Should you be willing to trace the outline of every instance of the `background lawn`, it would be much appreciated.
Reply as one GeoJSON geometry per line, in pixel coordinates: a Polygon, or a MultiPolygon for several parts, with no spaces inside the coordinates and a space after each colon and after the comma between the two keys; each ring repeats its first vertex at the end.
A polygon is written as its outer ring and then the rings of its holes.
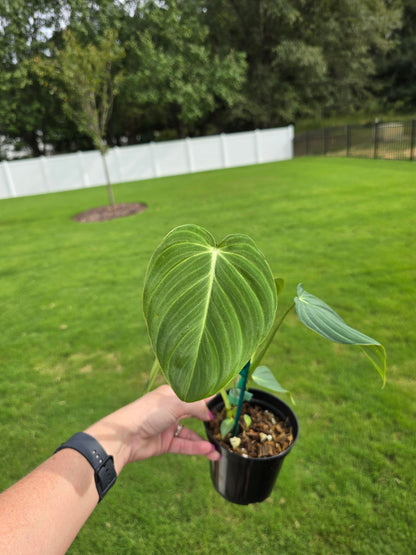
{"type": "MultiPolygon", "coordinates": [[[[194,457],[165,456],[125,468],[114,488],[96,510],[70,549],[70,554],[121,553],[231,553],[340,554],[347,553],[414,554],[416,550],[415,496],[416,492],[415,282],[416,270],[416,166],[412,163],[345,159],[303,158],[285,162],[116,185],[116,202],[145,202],[149,207],[143,214],[99,224],[82,224],[71,221],[73,214],[108,202],[103,188],[0,201],[0,366],[0,461],[0,489],[4,489],[52,453],[63,440],[102,416],[141,395],[152,361],[141,306],[141,292],[148,258],[170,228],[187,222],[206,226],[219,241],[228,233],[245,232],[251,235],[268,258],[275,273],[287,281],[279,302],[282,310],[291,302],[300,281],[307,290],[329,302],[348,323],[384,343],[388,354],[387,386],[381,390],[381,379],[358,349],[331,344],[303,327],[292,313],[265,361],[295,397],[300,427],[299,441],[284,464],[272,497],[262,504],[244,507],[227,503],[211,487],[207,460],[194,457]]],[[[195,421],[191,426],[202,433],[202,425],[195,421]]]]}

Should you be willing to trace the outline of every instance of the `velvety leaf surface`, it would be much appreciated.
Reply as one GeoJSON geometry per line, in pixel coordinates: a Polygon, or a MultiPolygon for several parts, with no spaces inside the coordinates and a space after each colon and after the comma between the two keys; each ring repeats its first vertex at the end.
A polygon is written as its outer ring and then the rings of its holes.
{"type": "Polygon", "coordinates": [[[386,359],[385,349],[379,342],[347,325],[344,321],[332,308],[319,298],[305,291],[300,283],[297,289],[297,296],[295,299],[295,307],[297,315],[303,324],[327,339],[337,343],[359,345],[383,378],[383,384],[385,381],[386,359]]]}
{"type": "Polygon", "coordinates": [[[283,394],[281,393],[289,394],[291,400],[294,404],[294,401],[292,395],[289,391],[283,388],[277,380],[270,369],[265,366],[258,366],[255,370],[251,376],[251,378],[256,384],[263,388],[278,394],[283,394]]]}
{"type": "Polygon", "coordinates": [[[266,335],[273,322],[277,304],[276,287],[269,265],[250,237],[243,235],[230,235],[217,245],[212,235],[204,229],[195,225],[185,225],[174,229],[167,235],[152,256],[146,275],[143,297],[144,313],[152,346],[166,379],[181,399],[191,401],[204,398],[219,391],[241,370],[266,335]]]}

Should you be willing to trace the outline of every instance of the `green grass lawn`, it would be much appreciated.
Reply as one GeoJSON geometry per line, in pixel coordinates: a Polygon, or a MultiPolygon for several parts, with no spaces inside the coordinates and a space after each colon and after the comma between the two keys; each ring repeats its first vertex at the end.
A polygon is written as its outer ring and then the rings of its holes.
{"type": "MultiPolygon", "coordinates": [[[[279,302],[282,310],[293,300],[298,282],[302,282],[306,290],[324,299],[350,324],[385,344],[388,355],[387,386],[382,390],[380,377],[357,348],[335,346],[305,329],[291,313],[265,361],[282,384],[294,394],[300,426],[300,439],[283,466],[272,496],[264,503],[246,507],[229,504],[216,493],[210,483],[207,460],[194,457],[165,456],[126,467],[106,499],[98,507],[70,549],[71,554],[177,553],[324,554],[412,554],[416,552],[416,402],[415,371],[416,319],[414,307],[416,284],[416,166],[410,163],[346,159],[302,158],[292,161],[115,185],[116,202],[145,202],[149,208],[139,215],[97,224],[73,223],[72,215],[107,202],[105,188],[99,188],[0,201],[1,256],[0,261],[0,429],[1,491],[50,455],[63,440],[109,412],[141,395],[153,360],[142,315],[141,292],[148,259],[164,235],[177,224],[196,223],[208,228],[220,240],[228,233],[245,232],[252,236],[270,261],[274,273],[287,281],[279,302]]],[[[203,426],[197,421],[191,425],[202,434],[203,426]]]]}

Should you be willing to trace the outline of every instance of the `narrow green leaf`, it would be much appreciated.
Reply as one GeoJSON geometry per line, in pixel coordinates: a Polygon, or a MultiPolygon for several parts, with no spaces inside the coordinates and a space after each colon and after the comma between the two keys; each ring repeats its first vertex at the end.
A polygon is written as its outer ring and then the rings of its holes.
{"type": "Polygon", "coordinates": [[[300,283],[297,289],[297,297],[295,297],[295,310],[300,320],[305,326],[331,341],[342,344],[359,345],[378,371],[382,378],[384,387],[386,376],[386,355],[384,347],[379,342],[347,325],[341,317],[328,305],[325,302],[304,290],[300,283]]]}
{"type": "Polygon", "coordinates": [[[233,429],[234,423],[234,419],[232,418],[227,418],[222,421],[220,428],[221,436],[223,438],[233,429]]]}
{"type": "Polygon", "coordinates": [[[187,402],[202,399],[216,393],[238,374],[257,347],[264,339],[273,323],[277,304],[276,287],[269,265],[251,238],[245,235],[230,235],[218,244],[209,232],[197,225],[185,225],[174,229],[164,239],[151,258],[146,275],[143,296],[143,308],[151,343],[165,377],[179,397],[187,402]]]}
{"type": "Polygon", "coordinates": [[[248,414],[244,414],[243,417],[245,423],[246,431],[250,427],[252,423],[252,419],[251,418],[248,414]]]}
{"type": "Polygon", "coordinates": [[[260,366],[256,368],[251,377],[254,382],[261,387],[268,390],[272,391],[276,393],[281,393],[288,394],[293,404],[295,404],[292,394],[287,390],[282,387],[276,379],[272,372],[268,367],[264,366],[260,366]]]}
{"type": "Polygon", "coordinates": [[[279,293],[280,294],[284,287],[285,282],[284,281],[282,278],[275,278],[276,293],[278,297],[279,293]]]}

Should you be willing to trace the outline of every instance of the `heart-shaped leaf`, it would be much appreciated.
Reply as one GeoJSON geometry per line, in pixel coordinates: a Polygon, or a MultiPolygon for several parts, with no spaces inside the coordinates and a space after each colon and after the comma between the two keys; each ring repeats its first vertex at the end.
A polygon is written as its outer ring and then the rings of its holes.
{"type": "Polygon", "coordinates": [[[143,299],[144,313],[152,346],[166,379],[180,398],[187,401],[202,399],[216,393],[238,374],[267,334],[273,322],[277,305],[276,285],[268,263],[251,238],[245,235],[230,235],[217,245],[212,235],[204,229],[195,225],[185,225],[174,229],[166,236],[151,258],[145,280],[143,299]]]}
{"type": "Polygon", "coordinates": [[[305,291],[300,283],[297,289],[297,296],[295,299],[295,307],[297,315],[303,324],[320,335],[334,342],[344,344],[359,345],[380,374],[383,380],[383,384],[385,383],[386,361],[386,355],[384,347],[380,343],[347,325],[344,321],[332,308],[319,298],[305,291]]]}
{"type": "Polygon", "coordinates": [[[263,388],[274,392],[279,394],[284,393],[289,395],[292,402],[294,404],[294,400],[291,392],[283,388],[280,384],[276,379],[272,372],[268,367],[264,366],[258,366],[255,370],[251,376],[251,379],[258,385],[263,388]]]}

